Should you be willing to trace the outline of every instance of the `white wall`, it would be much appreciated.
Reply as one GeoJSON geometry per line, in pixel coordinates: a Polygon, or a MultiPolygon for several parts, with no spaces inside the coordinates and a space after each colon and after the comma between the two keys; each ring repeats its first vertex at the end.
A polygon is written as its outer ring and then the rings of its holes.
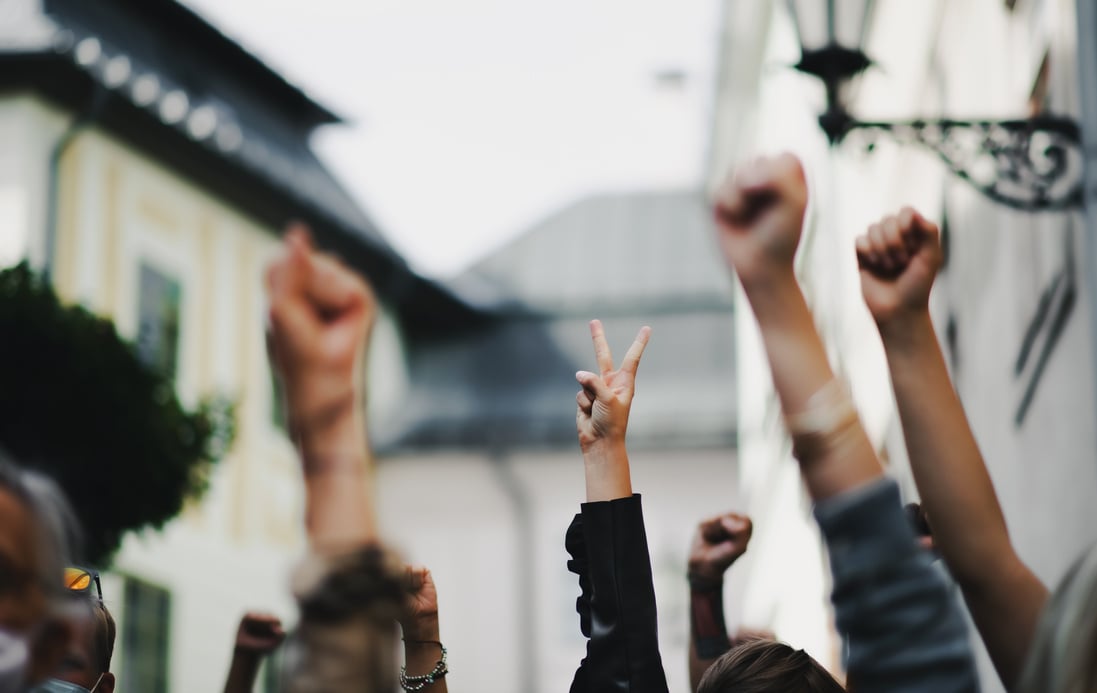
{"type": "MultiPolygon", "coordinates": [[[[574,452],[518,453],[503,457],[527,503],[532,526],[533,602],[519,604],[522,588],[518,580],[521,537],[515,507],[492,460],[481,456],[431,455],[386,459],[379,467],[380,507],[383,529],[412,561],[432,569],[440,595],[442,637],[449,651],[451,689],[501,693],[525,692],[520,664],[525,621],[532,618],[535,691],[566,691],[585,649],[574,607],[579,592],[577,579],[565,569],[564,532],[584,498],[582,460],[577,448],[574,452]]],[[[687,690],[688,588],[685,578],[685,561],[692,529],[702,518],[742,506],[735,489],[734,453],[728,450],[698,451],[636,452],[631,455],[634,489],[643,495],[646,526],[653,563],[659,609],[661,648],[671,690],[687,690]]],[[[729,612],[729,627],[735,627],[740,617],[729,612]]]]}
{"type": "Polygon", "coordinates": [[[6,267],[26,259],[39,268],[44,260],[44,235],[49,153],[71,118],[31,95],[11,94],[0,100],[0,267],[6,267]]]}
{"type": "MultiPolygon", "coordinates": [[[[714,160],[725,165],[756,151],[793,150],[805,160],[813,188],[806,246],[797,267],[834,362],[852,378],[857,401],[874,441],[885,450],[905,487],[913,494],[878,338],[861,304],[851,239],[874,220],[909,203],[938,220],[948,204],[951,260],[935,291],[933,308],[941,335],[949,313],[955,318],[959,361],[955,380],[992,474],[1018,550],[1042,578],[1053,585],[1079,550],[1097,538],[1097,464],[1095,456],[1093,341],[1088,320],[1088,269],[1079,263],[1078,301],[1061,341],[1055,349],[1027,419],[1018,427],[1013,419],[1032,364],[1020,378],[1012,374],[1020,343],[1042,293],[1062,264],[1065,232],[1073,225],[1077,260],[1086,233],[1082,218],[1074,213],[1031,215],[1004,210],[949,175],[934,156],[881,141],[872,154],[862,154],[854,133],[840,149],[828,152],[814,119],[824,106],[821,84],[784,67],[799,58],[794,34],[782,7],[777,3],[763,57],[729,53],[731,67],[764,64],[755,94],[741,95],[717,121],[717,126],[739,129],[734,142],[714,153],[714,160]],[[757,123],[745,136],[740,129],[757,123]]],[[[866,50],[878,64],[859,82],[849,109],[863,119],[905,119],[915,117],[1023,117],[1043,52],[1051,50],[1051,103],[1056,112],[1075,112],[1075,33],[1071,0],[1022,0],[1011,14],[1000,0],[911,2],[879,1],[866,50]]],[[[791,538],[804,548],[793,564],[769,559],[759,541],[759,575],[747,588],[747,603],[777,610],[774,619],[779,636],[808,643],[829,625],[814,610],[800,616],[801,624],[781,622],[781,607],[797,597],[796,585],[767,579],[789,569],[806,576],[806,588],[814,593],[822,579],[798,482],[793,470],[752,316],[745,310],[738,312],[741,482],[759,525],[773,523],[772,543],[791,538]]],[[[983,660],[988,691],[999,685],[983,660]]]]}

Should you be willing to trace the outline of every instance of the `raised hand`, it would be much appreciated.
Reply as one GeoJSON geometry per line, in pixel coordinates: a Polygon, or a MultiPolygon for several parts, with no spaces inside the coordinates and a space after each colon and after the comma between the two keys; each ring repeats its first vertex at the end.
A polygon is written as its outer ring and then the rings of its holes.
{"type": "Polygon", "coordinates": [[[264,613],[248,612],[242,618],[237,631],[235,642],[235,652],[263,656],[268,655],[282,643],[285,638],[286,634],[278,617],[264,613]]]}
{"type": "Polygon", "coordinates": [[[249,612],[241,620],[236,635],[233,654],[228,675],[223,689],[224,693],[249,693],[253,691],[262,659],[270,654],[282,643],[286,635],[278,618],[268,614],[249,612]]]}
{"type": "Polygon", "coordinates": [[[438,640],[438,594],[430,572],[426,567],[407,566],[405,572],[405,601],[403,613],[400,620],[405,639],[412,640],[438,640]]]}
{"type": "Polygon", "coordinates": [[[910,207],[904,207],[898,214],[885,217],[856,239],[856,250],[861,272],[862,288],[864,299],[873,317],[879,325],[883,326],[897,318],[927,311],[930,291],[943,259],[938,227],[910,207]]]}
{"type": "Polygon", "coordinates": [[[578,407],[576,417],[579,442],[584,451],[601,442],[623,443],[635,387],[635,378],[641,357],[650,336],[651,328],[646,326],[641,328],[621,363],[620,368],[615,369],[613,358],[600,320],[592,320],[590,327],[599,373],[580,371],[575,376],[582,388],[576,397],[578,407]]]}
{"type": "Polygon", "coordinates": [[[791,272],[795,253],[799,242],[808,196],[804,172],[799,160],[790,153],[771,158],[760,158],[738,168],[717,193],[714,210],[721,244],[726,260],[745,284],[778,272],[791,272]]]}
{"type": "Polygon", "coordinates": [[[315,253],[306,227],[295,225],[286,232],[284,255],[268,267],[267,280],[270,302],[271,344],[274,360],[285,385],[292,427],[318,426],[354,407],[364,350],[376,313],[376,301],[363,280],[332,257],[315,253]]]}
{"type": "Polygon", "coordinates": [[[437,591],[430,572],[426,567],[407,566],[405,570],[405,598],[400,623],[403,634],[406,672],[421,678],[429,672],[436,672],[438,676],[425,684],[425,689],[433,693],[446,693],[448,686],[445,679],[447,671],[445,664],[445,653],[440,637],[437,591]]]}
{"type": "Polygon", "coordinates": [[[691,580],[698,580],[711,584],[721,582],[727,569],[747,550],[753,529],[751,519],[744,515],[730,512],[702,521],[698,526],[692,541],[688,562],[688,574],[691,580]]]}

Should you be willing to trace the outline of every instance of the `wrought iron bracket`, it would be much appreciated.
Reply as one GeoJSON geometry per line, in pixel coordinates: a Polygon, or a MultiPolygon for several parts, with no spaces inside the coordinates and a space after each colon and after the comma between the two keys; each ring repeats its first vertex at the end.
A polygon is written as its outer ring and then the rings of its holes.
{"type": "Polygon", "coordinates": [[[856,130],[867,151],[872,151],[880,135],[884,135],[901,144],[914,144],[933,151],[955,175],[966,181],[988,198],[1015,209],[1029,212],[1077,209],[1083,206],[1084,159],[1079,127],[1073,119],[1047,115],[1021,120],[990,121],[916,120],[897,122],[861,122],[831,110],[819,118],[832,143],[836,145],[856,130]]]}

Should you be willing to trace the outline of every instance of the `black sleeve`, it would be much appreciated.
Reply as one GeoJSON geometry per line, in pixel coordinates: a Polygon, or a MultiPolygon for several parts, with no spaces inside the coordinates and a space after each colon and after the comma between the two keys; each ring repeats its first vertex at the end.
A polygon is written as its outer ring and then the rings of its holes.
{"type": "Polygon", "coordinates": [[[669,693],[658,647],[656,607],[651,566],[639,494],[630,498],[583,504],[581,513],[574,518],[567,532],[565,544],[571,558],[568,562],[568,569],[579,576],[581,594],[577,601],[581,632],[588,640],[586,654],[573,680],[570,693],[669,693]]]}

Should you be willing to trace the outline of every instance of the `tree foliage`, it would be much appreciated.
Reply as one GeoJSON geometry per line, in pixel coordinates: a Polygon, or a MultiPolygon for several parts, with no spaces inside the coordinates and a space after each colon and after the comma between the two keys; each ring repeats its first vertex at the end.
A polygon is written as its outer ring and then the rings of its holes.
{"type": "Polygon", "coordinates": [[[126,531],[147,527],[159,528],[180,512],[185,501],[199,498],[206,489],[212,466],[227,450],[234,434],[233,405],[220,397],[203,400],[194,411],[186,411],[176,397],[173,382],[138,360],[132,344],[120,338],[112,322],[76,306],[62,305],[50,286],[24,264],[0,272],[0,445],[23,464],[41,470],[59,482],[73,506],[85,534],[85,560],[103,566],[117,550],[126,531]]]}

